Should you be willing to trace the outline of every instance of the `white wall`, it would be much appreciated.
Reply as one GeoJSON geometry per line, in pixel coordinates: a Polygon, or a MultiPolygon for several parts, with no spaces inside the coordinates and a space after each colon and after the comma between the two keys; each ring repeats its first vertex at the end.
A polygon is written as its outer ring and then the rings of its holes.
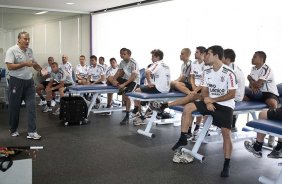
{"type": "Polygon", "coordinates": [[[106,57],[107,61],[111,57],[115,57],[119,59],[119,51],[121,47],[126,47],[132,50],[132,57],[138,61],[140,67],[146,67],[151,61],[150,50],[158,48],[164,51],[164,60],[171,66],[172,76],[174,79],[179,75],[181,62],[179,59],[181,49],[188,46],[192,51],[191,59],[194,59],[195,47],[200,46],[208,47],[216,44],[221,45],[225,48],[233,48],[237,56],[236,62],[243,70],[246,76],[250,72],[251,64],[251,59],[255,51],[262,50],[266,52],[267,56],[266,62],[274,71],[277,83],[282,81],[282,75],[279,75],[280,65],[280,53],[282,49],[282,16],[280,2],[279,0],[264,1],[264,0],[236,0],[231,1],[221,0],[204,0],[198,1],[174,0],[161,3],[94,15],[92,17],[92,37],[93,53],[98,56],[102,55],[106,57]]]}
{"type": "MultiPolygon", "coordinates": [[[[33,50],[37,62],[43,65],[47,65],[47,59],[49,56],[53,56],[56,62],[61,63],[61,57],[63,53],[69,56],[69,60],[75,67],[79,62],[79,56],[83,54],[89,59],[90,53],[90,15],[80,15],[73,17],[69,17],[62,19],[54,21],[47,22],[43,22],[39,24],[23,27],[13,30],[6,30],[0,29],[0,39],[5,41],[0,43],[0,48],[3,48],[4,54],[8,48],[16,43],[18,33],[23,30],[29,32],[31,40],[30,46],[33,50]]],[[[3,66],[3,58],[1,58],[1,66],[3,66]]]]}

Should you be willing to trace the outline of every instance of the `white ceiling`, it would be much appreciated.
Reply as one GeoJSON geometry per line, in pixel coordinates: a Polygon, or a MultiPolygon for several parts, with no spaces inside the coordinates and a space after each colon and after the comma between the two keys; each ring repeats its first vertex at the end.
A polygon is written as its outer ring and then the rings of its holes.
{"type": "Polygon", "coordinates": [[[81,13],[81,14],[108,8],[114,7],[131,3],[140,2],[140,0],[0,0],[0,7],[19,8],[27,9],[44,10],[63,12],[81,13]],[[76,3],[73,5],[68,5],[65,3],[70,2],[76,3]]]}

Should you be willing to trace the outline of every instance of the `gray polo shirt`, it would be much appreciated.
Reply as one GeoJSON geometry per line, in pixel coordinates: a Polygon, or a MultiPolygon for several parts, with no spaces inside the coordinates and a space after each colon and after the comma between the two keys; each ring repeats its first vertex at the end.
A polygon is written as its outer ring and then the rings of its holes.
{"type": "Polygon", "coordinates": [[[137,62],[133,59],[131,58],[130,60],[126,62],[127,61],[122,60],[119,65],[119,69],[122,69],[124,71],[124,75],[125,76],[121,77],[127,80],[129,79],[132,73],[136,73],[137,75],[135,80],[134,81],[135,83],[140,84],[140,75],[139,68],[137,62]]]}
{"type": "Polygon", "coordinates": [[[58,68],[60,69],[55,73],[56,72],[51,72],[51,74],[50,79],[56,81],[57,83],[61,83],[59,82],[64,81],[65,84],[73,84],[73,81],[71,77],[69,76],[71,75],[66,74],[66,73],[62,68],[58,68]]]}
{"type": "MultiPolygon", "coordinates": [[[[7,50],[5,60],[4,62],[7,63],[16,64],[27,61],[34,61],[34,59],[32,49],[28,48],[27,47],[26,51],[21,50],[18,45],[16,45],[11,47],[7,50]]],[[[20,79],[28,80],[32,78],[32,67],[26,67],[26,66],[16,70],[11,70],[9,71],[9,75],[20,79]]]]}

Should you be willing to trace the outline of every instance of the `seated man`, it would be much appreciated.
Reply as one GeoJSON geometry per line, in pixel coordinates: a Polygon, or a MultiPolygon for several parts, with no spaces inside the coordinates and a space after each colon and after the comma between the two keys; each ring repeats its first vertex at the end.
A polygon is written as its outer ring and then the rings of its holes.
{"type": "MultiPolygon", "coordinates": [[[[262,148],[264,141],[264,139],[266,135],[261,133],[257,133],[256,141],[254,142],[246,140],[244,143],[245,148],[255,156],[259,158],[263,157],[262,156],[262,148]]],[[[281,126],[282,124],[282,107],[275,109],[264,110],[259,113],[259,119],[263,119],[276,120],[281,121],[281,126]]],[[[266,156],[269,158],[282,158],[282,138],[279,138],[277,145],[273,149],[271,153],[266,156]]]]}
{"type": "Polygon", "coordinates": [[[192,86],[190,80],[191,62],[189,59],[191,52],[189,48],[183,48],[181,52],[180,58],[183,62],[182,66],[181,67],[181,73],[177,80],[171,81],[171,88],[179,91],[188,95],[192,92],[192,86]]]}
{"type": "MultiPolygon", "coordinates": [[[[252,69],[250,75],[249,74],[247,78],[249,81],[249,88],[246,88],[244,100],[248,101],[249,100],[256,100],[261,101],[266,103],[270,109],[273,109],[278,107],[279,100],[278,97],[279,96],[277,87],[274,79],[274,75],[273,72],[268,65],[265,64],[266,58],[266,54],[262,51],[257,51],[253,56],[252,60],[252,64],[255,65],[252,69]]],[[[275,137],[271,136],[268,141],[269,146],[273,147],[274,142],[274,138],[275,137]]]]}
{"type": "Polygon", "coordinates": [[[113,77],[112,76],[108,77],[108,81],[114,86],[117,86],[119,89],[119,95],[123,95],[123,100],[125,100],[126,106],[126,115],[122,121],[120,122],[121,126],[129,123],[129,118],[131,102],[129,98],[124,94],[127,92],[131,92],[135,90],[138,86],[140,82],[140,77],[139,68],[137,62],[131,58],[131,51],[128,49],[122,49],[121,51],[122,59],[123,59],[119,65],[119,69],[113,77]]]}
{"type": "MultiPolygon", "coordinates": [[[[170,70],[169,66],[164,63],[163,60],[163,55],[164,55],[162,51],[158,49],[154,49],[156,50],[151,51],[153,64],[145,71],[146,79],[146,85],[143,85],[136,89],[136,92],[153,93],[165,93],[169,92],[170,88],[170,70]]],[[[134,126],[135,125],[139,125],[143,124],[143,120],[140,113],[141,110],[140,101],[136,100],[134,102],[135,106],[134,110],[132,112],[136,117],[133,121],[134,126]]]]}
{"type": "Polygon", "coordinates": [[[76,78],[76,82],[80,85],[85,85],[87,82],[88,73],[89,67],[86,63],[85,60],[85,56],[83,55],[81,55],[79,59],[80,60],[80,64],[77,65],[75,72],[76,78]]]}
{"type": "MultiPolygon", "coordinates": [[[[37,105],[42,106],[47,104],[46,100],[43,96],[42,94],[42,90],[45,90],[50,80],[51,68],[52,63],[54,62],[54,58],[52,57],[48,57],[48,66],[42,70],[44,70],[48,73],[46,75],[42,76],[44,79],[45,80],[38,84],[37,83],[36,90],[36,91],[40,98],[41,99],[39,104],[37,105]]],[[[51,100],[51,105],[52,107],[56,105],[55,101],[54,100],[54,96],[52,102],[51,100]]]]}
{"type": "Polygon", "coordinates": [[[105,72],[103,67],[99,64],[97,64],[97,57],[94,55],[93,54],[90,58],[90,67],[88,71],[87,83],[90,84],[105,84],[105,72]]]}
{"type": "MultiPolygon", "coordinates": [[[[236,56],[235,52],[231,49],[225,49],[224,52],[224,56],[222,60],[223,63],[231,68],[234,72],[235,73],[238,84],[238,87],[236,91],[235,98],[235,102],[239,102],[243,100],[245,92],[245,79],[243,71],[236,65],[234,64],[236,56]]],[[[239,115],[233,115],[233,120],[231,130],[233,132],[237,132],[236,124],[237,116],[239,115]]]]}
{"type": "Polygon", "coordinates": [[[106,72],[108,67],[106,63],[105,65],[105,58],[101,56],[100,58],[99,56],[99,64],[103,67],[105,72],[106,72]]]}
{"type": "MultiPolygon", "coordinates": [[[[213,46],[208,48],[205,64],[210,66],[210,68],[204,70],[204,76],[201,93],[203,101],[196,101],[185,105],[182,116],[181,121],[181,134],[179,139],[175,145],[171,148],[174,150],[178,149],[181,146],[187,145],[187,139],[188,129],[192,122],[192,112],[197,111],[204,115],[213,115],[213,124],[221,128],[223,139],[223,147],[225,160],[223,169],[221,173],[221,177],[228,177],[229,175],[230,161],[232,149],[232,143],[230,133],[233,111],[235,104],[234,99],[237,86],[236,78],[234,72],[227,66],[223,64],[221,60],[223,56],[223,48],[220,46],[213,46]]],[[[174,157],[179,157],[182,155],[177,152],[174,157]]]]}
{"type": "MultiPolygon", "coordinates": [[[[60,97],[63,97],[65,88],[66,87],[73,85],[73,81],[71,77],[65,73],[63,69],[58,67],[58,63],[54,62],[53,62],[51,66],[52,71],[50,76],[50,80],[46,88],[46,97],[47,103],[44,107],[42,112],[51,112],[52,110],[51,105],[52,93],[58,91],[59,91],[60,97]]],[[[55,111],[58,112],[59,112],[59,110],[55,111]]]]}

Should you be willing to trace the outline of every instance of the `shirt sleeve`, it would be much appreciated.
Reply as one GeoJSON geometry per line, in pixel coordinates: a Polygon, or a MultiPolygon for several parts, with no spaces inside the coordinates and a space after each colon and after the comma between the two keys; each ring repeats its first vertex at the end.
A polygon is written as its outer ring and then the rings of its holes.
{"type": "Polygon", "coordinates": [[[7,63],[11,63],[11,64],[15,63],[15,57],[13,51],[12,53],[12,49],[8,49],[6,53],[5,61],[3,62],[7,63]]]}
{"type": "Polygon", "coordinates": [[[124,64],[123,66],[123,61],[121,61],[118,68],[122,70],[123,70],[124,64]]]}
{"type": "Polygon", "coordinates": [[[235,74],[232,72],[228,73],[228,75],[227,79],[229,79],[227,81],[228,85],[228,89],[237,89],[238,88],[238,84],[235,74]]]}
{"type": "Polygon", "coordinates": [[[132,62],[131,67],[131,72],[134,73],[138,73],[139,71],[137,64],[138,63],[132,62]]]}
{"type": "Polygon", "coordinates": [[[258,78],[259,79],[263,79],[261,80],[267,81],[270,75],[271,71],[272,70],[268,67],[263,67],[260,72],[258,78]]]}

